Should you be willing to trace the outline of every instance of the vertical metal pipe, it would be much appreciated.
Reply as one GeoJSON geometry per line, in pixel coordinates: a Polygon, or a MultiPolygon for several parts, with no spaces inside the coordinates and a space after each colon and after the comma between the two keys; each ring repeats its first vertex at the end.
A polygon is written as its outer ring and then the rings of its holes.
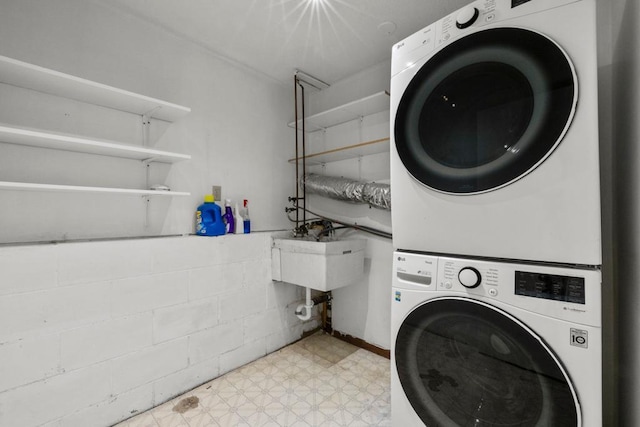
{"type": "Polygon", "coordinates": [[[306,186],[304,178],[306,175],[306,143],[305,120],[305,97],[304,86],[301,85],[302,103],[302,175],[303,179],[302,181],[303,213],[302,211],[303,219],[303,225],[307,224],[306,223],[306,186]]]}
{"type": "Polygon", "coordinates": [[[298,95],[297,91],[298,85],[298,79],[296,75],[294,75],[294,101],[295,138],[295,175],[296,173],[295,184],[296,188],[295,195],[296,217],[295,228],[296,232],[297,232],[299,225],[299,209],[297,209],[298,204],[299,200],[299,168],[298,164],[299,160],[298,147],[299,144],[298,139],[298,95]]]}

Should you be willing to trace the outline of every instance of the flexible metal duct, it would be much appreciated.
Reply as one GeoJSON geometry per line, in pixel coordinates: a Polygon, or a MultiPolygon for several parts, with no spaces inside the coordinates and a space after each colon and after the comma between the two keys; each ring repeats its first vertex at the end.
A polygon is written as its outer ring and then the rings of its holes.
{"type": "Polygon", "coordinates": [[[346,201],[365,203],[375,207],[384,209],[391,210],[391,200],[390,187],[388,184],[372,183],[363,182],[340,177],[333,177],[316,174],[307,174],[304,178],[305,189],[307,193],[317,194],[326,197],[346,201]]]}

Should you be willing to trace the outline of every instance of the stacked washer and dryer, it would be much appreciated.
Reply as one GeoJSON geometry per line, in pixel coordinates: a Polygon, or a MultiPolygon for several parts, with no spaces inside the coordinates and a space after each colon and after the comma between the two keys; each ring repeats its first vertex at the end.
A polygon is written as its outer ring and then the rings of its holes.
{"type": "Polygon", "coordinates": [[[477,0],[393,46],[391,90],[391,178],[394,257],[392,301],[392,420],[394,426],[602,426],[602,358],[600,177],[599,158],[595,0],[477,0]]]}

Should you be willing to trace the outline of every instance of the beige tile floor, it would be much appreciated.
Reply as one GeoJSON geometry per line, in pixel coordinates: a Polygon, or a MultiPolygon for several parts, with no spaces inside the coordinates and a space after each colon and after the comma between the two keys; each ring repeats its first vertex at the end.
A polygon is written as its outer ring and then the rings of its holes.
{"type": "Polygon", "coordinates": [[[389,360],[320,332],[209,382],[164,404],[121,423],[116,427],[159,427],[260,426],[328,426],[390,426],[390,369],[389,360]]]}

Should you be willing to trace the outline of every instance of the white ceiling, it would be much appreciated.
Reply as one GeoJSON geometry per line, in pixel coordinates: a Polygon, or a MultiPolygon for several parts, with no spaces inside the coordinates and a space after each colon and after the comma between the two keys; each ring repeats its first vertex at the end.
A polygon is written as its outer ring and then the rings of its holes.
{"type": "Polygon", "coordinates": [[[124,11],[161,26],[171,32],[195,42],[220,55],[250,67],[286,84],[290,82],[297,68],[328,83],[334,82],[389,59],[392,45],[445,15],[467,4],[471,0],[100,0],[124,11]],[[388,35],[388,27],[396,29],[388,35]]]}

